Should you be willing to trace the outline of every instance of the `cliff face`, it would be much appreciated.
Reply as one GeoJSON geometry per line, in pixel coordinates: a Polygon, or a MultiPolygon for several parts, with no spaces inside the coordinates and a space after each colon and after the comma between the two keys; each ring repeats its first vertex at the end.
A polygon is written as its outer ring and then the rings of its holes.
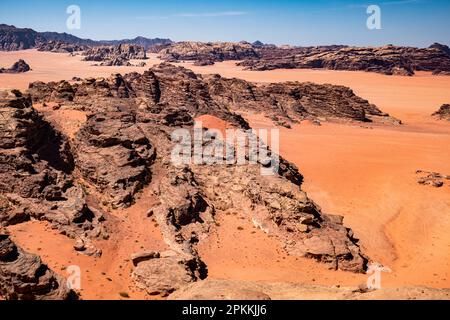
{"type": "Polygon", "coordinates": [[[173,42],[169,39],[161,39],[159,38],[151,39],[143,37],[137,37],[134,39],[129,39],[106,41],[96,41],[89,39],[82,39],[70,34],[53,32],[37,32],[28,28],[18,28],[4,24],[0,24],[0,51],[14,51],[27,49],[38,48],[42,51],[61,52],[70,52],[79,51],[81,47],[84,51],[87,47],[108,46],[118,46],[124,44],[142,46],[146,50],[158,45],[168,45],[173,42]]]}
{"type": "Polygon", "coordinates": [[[450,72],[450,59],[448,46],[435,44],[427,48],[402,47],[396,46],[372,47],[324,46],[314,47],[279,47],[272,45],[253,44],[247,43],[215,43],[181,42],[167,46],[159,51],[161,59],[171,62],[180,60],[187,61],[194,61],[196,65],[203,66],[226,60],[244,60],[238,64],[247,69],[257,71],[285,68],[292,69],[319,68],[334,70],[365,71],[381,73],[389,75],[400,75],[411,76],[416,71],[432,71],[437,74],[450,72]]]}
{"type": "Polygon", "coordinates": [[[341,47],[317,47],[288,49],[272,48],[266,48],[261,50],[259,59],[249,59],[239,64],[251,70],[269,70],[281,68],[299,69],[306,68],[320,68],[336,70],[367,71],[381,73],[389,75],[413,75],[415,71],[450,71],[450,56],[440,49],[433,47],[424,49],[407,47],[385,46],[387,47],[369,48],[341,47]]]}
{"type": "Polygon", "coordinates": [[[258,58],[258,55],[254,47],[249,43],[244,42],[236,43],[225,42],[221,43],[183,42],[175,43],[163,49],[159,53],[161,58],[166,61],[188,60],[206,63],[209,61],[213,63],[214,61],[235,60],[241,60],[251,58],[258,58]]]}
{"type": "Polygon", "coordinates": [[[134,59],[147,59],[145,48],[140,46],[134,45],[121,44],[116,46],[103,46],[91,48],[83,52],[85,62],[86,61],[94,61],[101,62],[101,65],[105,65],[109,66],[116,65],[131,65],[129,60],[134,59]]]}
{"type": "Polygon", "coordinates": [[[37,32],[31,29],[25,28],[16,28],[13,26],[6,25],[4,24],[0,24],[0,51],[12,51],[28,49],[35,47],[39,43],[45,39],[37,32]]]}

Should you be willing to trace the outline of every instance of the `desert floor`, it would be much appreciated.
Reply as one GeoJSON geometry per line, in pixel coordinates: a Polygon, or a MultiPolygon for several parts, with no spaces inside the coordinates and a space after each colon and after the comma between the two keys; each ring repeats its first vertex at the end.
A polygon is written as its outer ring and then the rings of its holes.
{"type": "MultiPolygon", "coordinates": [[[[418,185],[415,172],[419,169],[450,174],[450,124],[434,120],[430,115],[444,103],[450,103],[450,77],[436,77],[424,72],[412,77],[385,76],[371,73],[315,70],[277,70],[260,72],[244,71],[232,62],[225,62],[205,67],[196,67],[188,63],[180,63],[200,74],[217,73],[227,77],[235,77],[258,82],[307,81],[349,86],[360,96],[375,104],[382,110],[403,121],[403,126],[325,123],[319,127],[305,122],[288,129],[280,128],[280,153],[298,166],[305,179],[303,190],[328,213],[343,215],[345,225],[353,229],[366,255],[392,269],[391,273],[383,274],[382,285],[391,287],[422,286],[441,288],[450,288],[450,188],[448,184],[440,188],[418,185]]],[[[166,248],[157,227],[151,223],[141,224],[147,207],[155,200],[145,197],[145,190],[138,203],[129,209],[111,213],[110,224],[117,232],[110,241],[98,243],[104,254],[100,259],[82,256],[71,250],[72,240],[57,234],[42,222],[31,222],[9,228],[15,240],[26,249],[40,255],[48,265],[65,276],[64,268],[72,263],[87,271],[82,274],[83,298],[120,298],[118,292],[125,291],[133,298],[143,298],[144,294],[134,289],[131,281],[129,255],[143,248],[158,250],[166,248]]],[[[288,255],[275,240],[253,227],[244,214],[218,216],[219,227],[200,246],[199,251],[208,266],[210,278],[278,282],[295,282],[313,284],[354,286],[365,282],[368,276],[330,270],[314,261],[288,255]]],[[[17,75],[0,75],[0,88],[17,88],[25,91],[31,81],[52,81],[82,77],[104,77],[112,73],[141,72],[147,68],[129,67],[94,67],[88,62],[82,62],[80,57],[29,50],[18,52],[0,52],[0,66],[8,67],[20,58],[29,63],[33,71],[17,75]]],[[[243,114],[254,128],[274,127],[270,121],[258,114],[243,114]]],[[[203,119],[209,127],[224,127],[223,123],[212,117],[203,119]]],[[[151,55],[148,66],[159,62],[155,55],[151,55]]]]}

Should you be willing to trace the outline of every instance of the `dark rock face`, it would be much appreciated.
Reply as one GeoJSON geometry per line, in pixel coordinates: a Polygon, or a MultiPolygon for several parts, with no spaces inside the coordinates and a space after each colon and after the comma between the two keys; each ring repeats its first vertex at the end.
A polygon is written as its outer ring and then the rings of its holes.
{"type": "Polygon", "coordinates": [[[450,57],[447,47],[436,43],[429,48],[421,48],[390,46],[373,48],[369,47],[328,46],[310,47],[279,47],[257,43],[253,45],[248,43],[211,43],[183,42],[173,44],[159,52],[162,59],[171,62],[182,60],[195,61],[195,65],[208,65],[216,61],[233,60],[244,60],[238,64],[247,69],[257,71],[278,69],[282,68],[293,69],[320,68],[334,70],[365,71],[393,75],[413,76],[415,71],[430,71],[441,74],[450,72],[450,57]]]}
{"type": "Polygon", "coordinates": [[[115,113],[104,114],[100,113],[91,116],[79,132],[76,138],[75,147],[75,154],[76,164],[84,178],[96,185],[100,191],[112,198],[112,206],[128,205],[132,203],[134,195],[148,183],[151,177],[150,167],[155,155],[155,151],[147,138],[136,124],[136,117],[132,114],[119,111],[115,113]]]}
{"type": "Polygon", "coordinates": [[[0,68],[0,73],[24,73],[30,71],[31,69],[30,67],[24,60],[20,59],[15,63],[8,69],[0,68]]]}
{"type": "Polygon", "coordinates": [[[429,48],[433,49],[437,49],[445,53],[450,56],[450,48],[446,45],[445,45],[438,43],[434,43],[434,44],[429,47],[429,48]]]}
{"type": "Polygon", "coordinates": [[[105,200],[112,205],[128,205],[138,196],[138,190],[147,183],[160,202],[150,210],[172,252],[170,258],[152,254],[137,257],[135,275],[138,283],[150,293],[164,295],[179,287],[181,283],[196,281],[207,276],[207,271],[195,247],[214,227],[215,215],[219,212],[246,212],[254,224],[273,236],[292,254],[314,258],[328,264],[331,268],[360,272],[364,270],[367,259],[360,251],[357,240],[349,229],[345,228],[341,217],[324,214],[301,190],[302,177],[295,166],[281,158],[279,171],[274,176],[261,176],[261,163],[238,166],[217,165],[213,166],[188,164],[179,167],[170,160],[175,143],[171,138],[173,130],[182,128],[192,131],[195,118],[201,115],[214,115],[242,129],[249,129],[248,123],[236,111],[256,111],[291,122],[308,117],[330,116],[353,121],[366,121],[370,117],[389,118],[374,106],[356,96],[348,88],[295,83],[274,84],[258,87],[251,83],[234,79],[225,79],[218,76],[199,76],[189,70],[168,64],[160,64],[141,74],[114,75],[107,79],[85,79],[74,84],[65,83],[32,83],[29,91],[35,101],[60,102],[67,108],[83,109],[91,116],[75,137],[73,150],[74,164],[82,175],[101,192],[113,195],[105,200]],[[165,275],[165,269],[174,271],[174,277],[165,275]],[[155,279],[154,272],[162,275],[155,279]]]}
{"type": "Polygon", "coordinates": [[[71,53],[83,51],[88,50],[89,47],[84,45],[77,44],[73,44],[59,41],[45,41],[47,42],[42,42],[37,45],[36,47],[38,51],[44,51],[58,53],[71,53]]]}
{"type": "Polygon", "coordinates": [[[333,118],[361,121],[383,120],[391,122],[398,122],[369,102],[355,95],[351,89],[343,86],[325,85],[319,85],[311,83],[300,83],[292,82],[277,84],[257,85],[238,79],[227,79],[216,76],[212,76],[207,79],[212,97],[221,104],[226,105],[232,110],[251,110],[264,113],[276,123],[287,127],[289,123],[300,121],[304,119],[333,118]]]}
{"type": "Polygon", "coordinates": [[[16,91],[0,93],[0,131],[2,135],[0,143],[0,225],[7,225],[15,224],[31,219],[46,220],[62,233],[72,238],[84,238],[88,239],[107,234],[100,222],[103,218],[102,213],[88,206],[86,202],[86,197],[82,188],[73,178],[71,174],[74,168],[74,160],[67,140],[39,115],[31,104],[31,98],[16,91]]]}
{"type": "Polygon", "coordinates": [[[231,43],[227,42],[221,43],[182,42],[175,43],[163,49],[159,53],[161,58],[166,61],[187,60],[196,61],[204,66],[206,61],[212,65],[214,61],[235,60],[240,60],[248,58],[258,58],[258,55],[253,46],[249,43],[244,42],[238,43],[231,43]]]}
{"type": "Polygon", "coordinates": [[[12,51],[28,49],[35,47],[37,43],[41,42],[44,39],[37,32],[31,29],[26,29],[16,28],[13,26],[6,25],[4,24],[0,24],[0,51],[12,51]]]}
{"type": "Polygon", "coordinates": [[[38,256],[26,252],[16,246],[6,234],[0,231],[0,293],[6,300],[61,300],[76,299],[77,297],[75,293],[69,289],[65,280],[57,275],[44,264],[38,256]]]}
{"type": "Polygon", "coordinates": [[[171,39],[162,39],[158,38],[152,39],[141,37],[137,37],[134,39],[129,39],[109,41],[96,41],[88,39],[82,39],[70,34],[53,32],[37,32],[29,28],[24,29],[4,24],[0,24],[0,51],[12,51],[28,49],[38,47],[41,51],[64,52],[70,52],[79,51],[78,49],[89,47],[104,46],[117,46],[121,44],[143,46],[146,50],[158,46],[164,46],[172,43],[171,39]]]}
{"type": "Polygon", "coordinates": [[[269,70],[281,68],[297,69],[308,68],[321,68],[335,70],[366,71],[381,73],[389,75],[413,75],[415,71],[436,71],[434,70],[446,71],[450,71],[450,56],[440,49],[434,48],[429,48],[423,49],[419,48],[390,46],[374,48],[367,48],[345,47],[334,46],[332,47],[316,47],[285,49],[265,47],[259,51],[260,59],[248,59],[239,64],[251,70],[269,70]]]}
{"type": "Polygon", "coordinates": [[[85,55],[84,61],[93,61],[102,62],[101,65],[110,66],[116,66],[131,65],[129,62],[130,59],[146,59],[146,52],[144,48],[140,46],[134,45],[121,44],[116,46],[107,46],[95,47],[85,51],[82,55],[85,55]]]}
{"type": "Polygon", "coordinates": [[[450,121],[450,104],[445,104],[441,106],[439,110],[432,114],[432,116],[436,117],[438,119],[442,120],[446,120],[450,121]]]}

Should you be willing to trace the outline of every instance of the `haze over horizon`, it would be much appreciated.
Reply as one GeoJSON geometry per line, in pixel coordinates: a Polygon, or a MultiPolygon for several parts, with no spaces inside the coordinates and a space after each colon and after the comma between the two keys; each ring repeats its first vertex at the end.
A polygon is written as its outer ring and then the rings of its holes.
{"type": "Polygon", "coordinates": [[[30,0],[16,2],[0,2],[0,22],[33,29],[42,32],[47,31],[66,32],[82,38],[97,40],[114,40],[142,36],[150,38],[169,38],[175,41],[254,41],[259,40],[265,43],[301,45],[317,45],[340,44],[362,46],[376,46],[390,44],[426,47],[435,42],[450,45],[450,21],[447,17],[450,10],[450,2],[443,0],[399,0],[365,1],[353,0],[313,1],[309,0],[301,1],[284,0],[278,1],[260,0],[234,1],[153,1],[147,3],[131,0],[125,3],[118,1],[59,1],[51,0],[41,1],[39,6],[33,5],[30,0]],[[381,9],[382,30],[369,30],[365,24],[369,15],[366,11],[369,4],[379,5],[381,9]],[[68,15],[65,11],[69,5],[78,5],[81,9],[81,30],[70,30],[65,26],[68,15]]]}

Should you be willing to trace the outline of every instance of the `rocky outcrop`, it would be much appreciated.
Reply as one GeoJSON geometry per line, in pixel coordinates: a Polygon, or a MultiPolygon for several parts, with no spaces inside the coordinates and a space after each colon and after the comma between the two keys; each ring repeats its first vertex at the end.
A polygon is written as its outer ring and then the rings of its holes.
{"type": "Polygon", "coordinates": [[[440,120],[445,120],[450,121],[450,104],[445,104],[441,106],[439,110],[432,114],[432,116],[440,120]]]}
{"type": "Polygon", "coordinates": [[[417,182],[422,185],[430,185],[437,188],[440,188],[447,184],[450,186],[450,175],[445,175],[435,172],[430,172],[421,170],[417,170],[416,173],[418,176],[417,182]]]}
{"type": "Polygon", "coordinates": [[[260,59],[247,59],[239,64],[250,70],[270,70],[282,68],[296,69],[313,68],[321,68],[335,70],[366,71],[381,73],[389,75],[413,75],[415,71],[439,71],[443,72],[450,71],[450,56],[440,49],[434,47],[430,48],[420,48],[389,46],[373,48],[344,47],[334,46],[330,47],[315,47],[284,49],[278,48],[264,48],[259,51],[260,59]]]}
{"type": "Polygon", "coordinates": [[[445,45],[438,43],[434,43],[434,44],[429,47],[429,48],[433,49],[437,49],[445,53],[450,56],[450,48],[446,45],[445,45]]]}
{"type": "Polygon", "coordinates": [[[29,49],[34,47],[43,40],[43,37],[37,32],[31,29],[23,28],[18,28],[4,24],[0,24],[0,51],[12,51],[29,49]]]}
{"type": "Polygon", "coordinates": [[[37,32],[31,29],[25,28],[17,28],[11,25],[0,24],[0,51],[14,51],[34,48],[38,47],[41,51],[64,52],[80,51],[77,49],[88,47],[106,46],[131,45],[142,46],[146,50],[158,46],[170,45],[173,42],[169,39],[137,37],[133,39],[129,39],[106,41],[96,41],[89,39],[82,39],[68,33],[46,32],[37,32]]]}
{"type": "MultiPolygon", "coordinates": [[[[74,164],[86,180],[96,187],[100,194],[114,195],[101,200],[112,205],[128,205],[139,196],[138,189],[147,183],[158,202],[150,211],[173,255],[169,258],[141,255],[135,262],[136,279],[148,292],[164,295],[179,287],[179,283],[193,282],[206,277],[207,271],[196,248],[197,244],[205,239],[215,225],[215,215],[235,211],[246,212],[249,220],[276,239],[293,255],[310,257],[327,264],[330,268],[362,272],[368,259],[360,251],[358,241],[351,231],[343,225],[342,217],[324,214],[320,209],[301,189],[302,177],[295,166],[281,158],[279,167],[272,176],[261,176],[261,167],[268,165],[262,160],[253,164],[228,166],[222,163],[212,166],[191,163],[179,166],[172,162],[171,157],[176,142],[170,138],[174,130],[183,128],[192,132],[195,118],[202,115],[213,115],[243,130],[248,129],[250,125],[235,112],[256,110],[272,117],[277,116],[290,122],[305,117],[333,116],[352,121],[366,121],[371,116],[383,118],[387,116],[366,101],[357,97],[348,88],[294,83],[265,85],[260,87],[248,82],[216,76],[200,76],[186,69],[168,64],[160,64],[141,74],[133,73],[122,76],[117,74],[107,79],[85,79],[76,83],[33,83],[29,91],[35,101],[58,102],[67,108],[82,109],[90,115],[86,123],[74,138],[74,164]],[[153,272],[162,272],[166,267],[180,276],[168,284],[161,284],[165,276],[154,278],[153,272]],[[186,273],[186,264],[190,271],[186,273]]],[[[206,139],[203,146],[212,142],[206,139]]]]}
{"type": "Polygon", "coordinates": [[[56,53],[73,53],[88,50],[89,47],[84,45],[68,43],[59,41],[45,41],[47,42],[42,42],[37,45],[36,48],[39,51],[44,51],[56,53]]]}
{"type": "Polygon", "coordinates": [[[69,289],[65,280],[61,277],[57,275],[44,264],[38,256],[26,252],[12,242],[9,236],[0,230],[0,295],[9,300],[61,300],[76,299],[77,295],[73,291],[69,289]]]}
{"type": "Polygon", "coordinates": [[[181,60],[186,61],[196,61],[197,65],[202,65],[213,64],[214,62],[228,60],[240,60],[250,58],[258,58],[258,55],[254,48],[250,43],[244,42],[237,43],[223,42],[210,43],[194,42],[177,42],[163,49],[159,52],[160,58],[169,62],[181,60]]]}
{"type": "Polygon", "coordinates": [[[185,258],[172,251],[167,251],[150,256],[146,259],[142,259],[137,263],[132,275],[138,287],[144,290],[150,295],[159,295],[164,297],[184,286],[199,279],[203,279],[206,275],[204,272],[202,263],[194,258],[185,258]]]}
{"type": "Polygon", "coordinates": [[[108,66],[117,66],[132,65],[129,61],[131,59],[146,59],[146,52],[144,48],[140,46],[134,45],[121,44],[116,46],[106,46],[94,47],[88,50],[83,53],[84,57],[83,61],[92,61],[101,62],[101,65],[108,66]]]}
{"type": "Polygon", "coordinates": [[[30,66],[24,61],[24,60],[20,59],[12,65],[9,69],[1,68],[0,69],[0,73],[23,73],[27,72],[31,70],[30,66]]]}
{"type": "Polygon", "coordinates": [[[131,113],[116,111],[118,112],[100,113],[90,116],[87,122],[81,129],[76,137],[74,147],[76,165],[85,179],[97,186],[100,191],[111,199],[111,204],[115,207],[131,204],[136,193],[151,180],[150,168],[155,155],[155,150],[147,138],[136,124],[136,116],[131,113]]]}
{"type": "Polygon", "coordinates": [[[343,119],[361,121],[376,121],[380,120],[388,122],[399,123],[396,119],[390,117],[368,101],[356,96],[350,88],[331,85],[319,85],[311,83],[302,83],[292,82],[264,85],[257,85],[238,79],[227,79],[217,76],[207,77],[211,96],[220,103],[226,105],[232,110],[250,110],[263,113],[279,125],[287,126],[291,123],[307,119],[327,118],[332,119],[343,119]]]}
{"type": "MultiPolygon", "coordinates": [[[[80,184],[76,182],[72,175],[74,167],[74,162],[68,141],[40,116],[32,106],[31,98],[16,91],[0,92],[0,131],[2,135],[0,141],[0,225],[7,225],[16,224],[31,219],[44,220],[50,222],[55,229],[72,238],[90,239],[103,236],[107,234],[101,223],[104,218],[101,212],[87,205],[86,196],[80,184]]],[[[86,254],[99,254],[94,250],[89,250],[86,254]]]]}

